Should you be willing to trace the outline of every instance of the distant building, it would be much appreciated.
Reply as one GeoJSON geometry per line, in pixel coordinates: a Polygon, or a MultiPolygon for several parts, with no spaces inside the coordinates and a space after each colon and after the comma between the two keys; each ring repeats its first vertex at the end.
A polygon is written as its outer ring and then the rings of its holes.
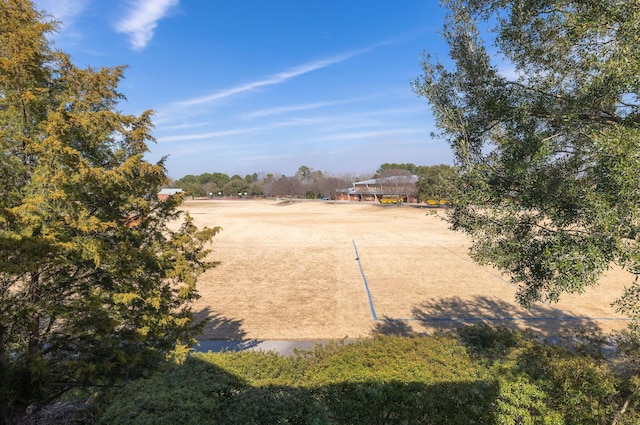
{"type": "Polygon", "coordinates": [[[164,188],[159,191],[157,195],[159,200],[165,200],[167,199],[174,194],[183,192],[183,190],[179,188],[164,188]]]}
{"type": "Polygon", "coordinates": [[[392,176],[351,183],[353,187],[337,190],[337,199],[342,200],[368,202],[378,202],[384,196],[396,196],[400,198],[405,202],[417,202],[416,191],[416,184],[419,178],[415,175],[403,175],[399,176],[392,176]]]}

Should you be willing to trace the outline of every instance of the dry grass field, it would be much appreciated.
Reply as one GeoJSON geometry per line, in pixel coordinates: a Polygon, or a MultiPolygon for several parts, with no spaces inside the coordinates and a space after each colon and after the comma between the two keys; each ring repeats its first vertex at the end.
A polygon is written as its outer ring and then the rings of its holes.
{"type": "Polygon", "coordinates": [[[222,226],[222,232],[214,238],[212,258],[222,264],[201,276],[199,289],[202,296],[196,304],[196,311],[212,319],[205,330],[203,339],[264,340],[288,339],[292,340],[358,338],[370,336],[375,332],[395,333],[426,332],[459,326],[464,323],[487,322],[531,329],[553,334],[570,327],[591,326],[607,332],[625,328],[628,322],[610,306],[631,278],[627,273],[612,271],[606,275],[599,286],[579,295],[566,296],[559,304],[537,306],[529,311],[518,307],[514,300],[515,288],[495,270],[481,267],[471,261],[467,254],[469,242],[463,234],[450,231],[445,223],[427,209],[324,201],[228,200],[189,200],[184,205],[199,226],[222,226]]]}

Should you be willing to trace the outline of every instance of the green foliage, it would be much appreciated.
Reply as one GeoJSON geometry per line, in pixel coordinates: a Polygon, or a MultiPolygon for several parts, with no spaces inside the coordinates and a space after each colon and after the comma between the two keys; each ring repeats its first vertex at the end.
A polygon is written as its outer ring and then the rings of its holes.
{"type": "Polygon", "coordinates": [[[367,382],[379,379],[385,382],[397,381],[408,382],[414,379],[418,382],[429,383],[471,380],[475,379],[475,369],[464,347],[453,338],[445,336],[434,336],[429,338],[376,337],[372,340],[360,341],[346,344],[334,343],[321,346],[309,353],[303,354],[308,365],[307,370],[309,384],[316,385],[333,384],[339,382],[367,382]],[[456,358],[455,364],[449,364],[451,358],[456,358]],[[449,368],[442,368],[445,363],[449,368]]]}
{"type": "MultiPolygon", "coordinates": [[[[496,401],[496,423],[503,424],[523,423],[538,424],[600,424],[615,416],[619,408],[624,390],[623,376],[619,376],[600,353],[600,342],[598,338],[584,339],[579,334],[567,341],[566,346],[546,344],[535,338],[533,334],[482,325],[459,329],[461,338],[478,360],[488,366],[487,373],[498,380],[499,390],[496,401]],[[589,344],[591,348],[585,349],[584,344],[589,344]]],[[[634,412],[628,412],[626,416],[634,416],[634,412]]]]}
{"type": "Polygon", "coordinates": [[[526,377],[516,376],[509,379],[500,379],[500,391],[495,403],[496,409],[496,424],[505,425],[520,424],[561,425],[565,423],[561,415],[549,409],[546,404],[548,400],[547,396],[541,389],[531,382],[526,377]]]}
{"type": "MultiPolygon", "coordinates": [[[[507,274],[518,287],[518,299],[524,306],[539,301],[556,302],[563,293],[579,293],[595,283],[612,262],[637,275],[640,271],[640,173],[639,92],[640,56],[637,49],[640,18],[637,5],[626,2],[554,0],[537,1],[467,0],[448,0],[443,3],[451,10],[443,31],[455,67],[451,69],[427,56],[423,66],[423,76],[413,84],[414,91],[430,101],[442,136],[450,142],[460,170],[461,190],[448,217],[454,229],[465,231],[473,238],[472,256],[479,262],[492,264],[507,274]],[[515,68],[506,75],[492,59],[499,55],[515,68]],[[487,45],[499,50],[490,56],[487,45]],[[480,32],[488,25],[495,25],[486,32],[480,32]]],[[[640,290],[635,281],[618,302],[619,310],[639,319],[640,290]]]]}
{"type": "Polygon", "coordinates": [[[175,185],[183,189],[188,195],[200,197],[204,196],[208,196],[209,193],[216,195],[220,192],[224,191],[225,186],[230,182],[230,177],[223,173],[205,173],[197,176],[191,175],[184,176],[175,182],[175,185]]]}
{"type": "Polygon", "coordinates": [[[496,390],[489,382],[477,380],[478,370],[472,363],[465,349],[451,337],[420,338],[382,337],[373,340],[342,344],[331,344],[291,357],[285,357],[270,353],[220,353],[196,354],[182,366],[175,366],[171,371],[131,385],[106,412],[101,423],[118,424],[145,424],[152,412],[158,424],[169,423],[182,414],[182,423],[267,424],[331,424],[473,423],[489,423],[492,413],[487,401],[496,390]]]}
{"type": "Polygon", "coordinates": [[[276,384],[291,366],[291,362],[283,357],[270,354],[249,353],[225,354],[194,355],[184,365],[173,367],[165,373],[130,384],[105,413],[100,422],[106,424],[161,424],[165,423],[198,424],[250,424],[327,423],[325,410],[308,389],[276,384]]]}
{"type": "Polygon", "coordinates": [[[637,379],[632,377],[627,385],[602,358],[576,352],[573,348],[543,344],[527,333],[481,326],[461,329],[461,340],[448,336],[414,337],[377,337],[371,340],[330,344],[290,357],[258,352],[194,354],[185,364],[128,386],[100,419],[103,424],[182,423],[219,424],[485,424],[607,424],[615,417],[619,424],[628,424],[638,417],[636,398],[624,398],[637,391],[637,379]]]}
{"type": "Polygon", "coordinates": [[[459,189],[459,183],[456,168],[448,165],[443,164],[434,166],[424,166],[416,167],[416,174],[418,177],[417,187],[419,200],[424,201],[431,199],[438,200],[442,199],[453,200],[457,198],[456,194],[459,189]]]}
{"type": "Polygon", "coordinates": [[[239,176],[234,176],[226,183],[222,189],[224,194],[232,196],[237,196],[244,193],[249,191],[249,184],[243,179],[239,176]]]}
{"type": "Polygon", "coordinates": [[[493,361],[501,358],[516,347],[522,344],[526,335],[518,331],[503,327],[494,327],[484,324],[473,326],[467,326],[458,330],[458,333],[461,340],[469,349],[474,354],[483,358],[493,361]]]}
{"type": "Polygon", "coordinates": [[[170,423],[197,424],[216,423],[211,419],[220,414],[222,401],[231,394],[240,390],[244,385],[241,381],[222,371],[196,359],[190,359],[182,365],[170,367],[165,373],[139,380],[128,386],[119,394],[118,401],[108,409],[101,422],[107,424],[151,424],[170,423]]]}
{"type": "MultiPolygon", "coordinates": [[[[511,408],[525,408],[532,412],[532,416],[540,418],[547,416],[556,423],[573,424],[600,424],[613,417],[617,406],[619,378],[603,363],[587,356],[577,356],[573,353],[562,348],[534,343],[517,351],[499,367],[507,367],[518,385],[517,394],[512,394],[513,387],[508,385],[506,393],[500,395],[505,406],[515,400],[515,404],[510,404],[511,408]]],[[[507,408],[505,414],[510,415],[507,408]]]]}
{"type": "Polygon", "coordinates": [[[200,197],[208,195],[204,186],[200,181],[198,177],[191,175],[187,175],[180,179],[175,181],[174,184],[178,187],[182,189],[188,196],[200,197]]]}
{"type": "Polygon", "coordinates": [[[377,169],[375,173],[374,178],[378,178],[383,175],[387,172],[391,170],[405,170],[412,174],[416,174],[417,168],[414,164],[410,163],[396,164],[398,163],[384,163],[377,169]]]}
{"type": "Polygon", "coordinates": [[[199,326],[192,321],[191,303],[198,296],[195,284],[198,275],[215,264],[207,260],[207,245],[219,228],[198,230],[189,217],[175,230],[181,198],[177,196],[161,203],[156,192],[168,181],[162,161],[154,165],[143,160],[151,134],[151,111],[135,116],[121,114],[115,109],[122,95],[116,90],[125,68],[78,69],[65,54],[51,50],[45,37],[52,28],[27,0],[0,1],[0,150],[0,307],[0,415],[7,424],[18,421],[29,406],[47,402],[78,386],[110,386],[154,371],[175,348],[190,344],[199,326]]]}

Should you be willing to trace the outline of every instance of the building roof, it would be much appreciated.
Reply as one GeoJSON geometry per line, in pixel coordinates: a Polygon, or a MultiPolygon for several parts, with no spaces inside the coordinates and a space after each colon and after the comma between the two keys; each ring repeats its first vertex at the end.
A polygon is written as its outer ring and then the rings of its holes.
{"type": "Polygon", "coordinates": [[[162,188],[158,193],[158,195],[173,195],[177,193],[183,192],[184,191],[180,188],[162,188]]]}
{"type": "Polygon", "coordinates": [[[408,175],[403,175],[399,176],[392,176],[384,177],[376,179],[372,179],[358,182],[354,182],[353,185],[380,185],[382,186],[386,184],[394,184],[398,182],[405,183],[415,183],[418,181],[418,177],[415,175],[406,176],[408,175]]]}
{"type": "Polygon", "coordinates": [[[353,194],[384,194],[389,191],[388,188],[398,184],[403,185],[412,185],[418,182],[418,178],[416,175],[404,175],[400,176],[390,176],[376,179],[372,179],[358,182],[353,182],[353,187],[342,189],[337,189],[335,192],[353,194]],[[368,188],[368,190],[355,189],[359,187],[364,186],[368,188]]]}

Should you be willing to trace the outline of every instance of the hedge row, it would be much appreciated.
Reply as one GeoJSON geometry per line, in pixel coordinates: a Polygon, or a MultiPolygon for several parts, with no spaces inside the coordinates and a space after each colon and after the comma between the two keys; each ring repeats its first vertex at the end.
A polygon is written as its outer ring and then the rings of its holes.
{"type": "Polygon", "coordinates": [[[354,343],[334,343],[289,357],[259,352],[193,354],[184,364],[171,366],[164,372],[127,386],[107,409],[101,420],[101,424],[359,424],[563,424],[640,423],[630,383],[635,381],[620,377],[601,356],[539,342],[521,333],[484,327],[473,327],[462,331],[458,337],[440,335],[425,337],[382,336],[354,343]],[[626,401],[625,414],[619,414],[626,401]]]}

